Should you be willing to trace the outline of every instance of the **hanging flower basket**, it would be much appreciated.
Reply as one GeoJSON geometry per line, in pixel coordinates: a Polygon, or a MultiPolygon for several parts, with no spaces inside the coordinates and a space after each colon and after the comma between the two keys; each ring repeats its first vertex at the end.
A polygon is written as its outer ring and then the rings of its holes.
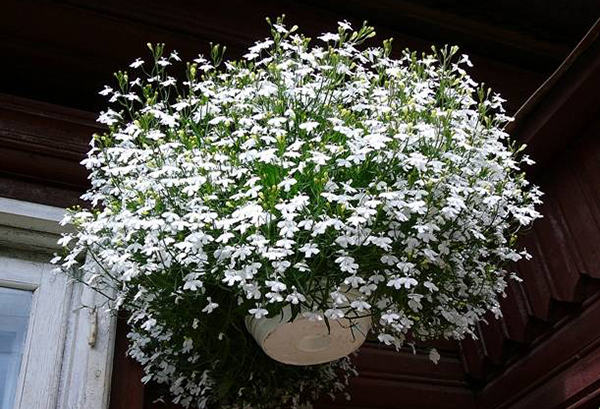
{"type": "MultiPolygon", "coordinates": [[[[257,318],[253,316],[247,316],[245,320],[247,328],[267,355],[280,362],[292,365],[310,365],[326,363],[348,356],[362,345],[371,327],[371,317],[367,315],[359,316],[351,312],[347,317],[325,321],[321,317],[314,319],[300,316],[294,319],[291,306],[285,306],[279,316],[271,318],[257,318]]],[[[348,300],[347,304],[339,304],[340,308],[348,309],[351,302],[361,298],[360,291],[345,290],[343,294],[348,300]]]]}
{"type": "MultiPolygon", "coordinates": [[[[324,394],[342,391],[354,371],[346,355],[358,348],[370,331],[380,342],[400,348],[407,340],[464,339],[488,311],[500,316],[499,300],[511,275],[504,265],[528,255],[515,249],[516,233],[540,216],[534,209],[541,195],[537,188],[529,185],[519,167],[530,160],[516,148],[502,128],[511,119],[504,114],[501,98],[476,84],[465,71],[469,59],[448,46],[423,57],[407,51],[392,59],[390,39],[379,49],[362,45],[375,34],[367,25],[356,31],[343,21],[336,32],[322,35],[315,44],[279,19],[272,26],[272,38],[256,43],[240,61],[223,61],[223,48],[213,46],[210,60],[200,56],[185,66],[185,78],[172,78],[169,67],[181,61],[176,51],[166,55],[163,45],[151,46],[153,62],[134,61],[131,73],[117,72],[118,88],[106,87],[102,92],[113,105],[98,118],[110,130],[94,137],[85,165],[90,171],[91,188],[83,197],[92,207],[76,209],[64,220],[77,226],[77,233],[62,238],[65,253],[54,260],[62,270],[108,296],[111,309],[128,311],[131,328],[129,355],[142,364],[146,380],[168,385],[174,401],[190,408],[299,408],[324,394]]],[[[430,356],[435,362],[440,356],[432,349],[430,356]]]]}

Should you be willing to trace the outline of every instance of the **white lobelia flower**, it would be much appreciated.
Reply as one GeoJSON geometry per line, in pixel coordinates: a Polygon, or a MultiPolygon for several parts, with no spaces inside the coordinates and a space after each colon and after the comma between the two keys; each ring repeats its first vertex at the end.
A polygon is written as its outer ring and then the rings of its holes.
{"type": "Polygon", "coordinates": [[[265,309],[259,304],[258,304],[256,308],[253,308],[249,310],[249,313],[253,315],[256,319],[260,319],[268,315],[268,311],[265,309]]]}
{"type": "Polygon", "coordinates": [[[339,41],[340,38],[338,34],[330,33],[325,33],[317,38],[325,42],[335,41],[339,41]]]}
{"type": "Polygon", "coordinates": [[[141,67],[144,63],[144,61],[139,58],[137,58],[134,62],[130,64],[130,67],[133,68],[137,68],[141,67]]]}
{"type": "Polygon", "coordinates": [[[290,188],[296,184],[297,184],[297,180],[292,178],[287,178],[278,184],[278,187],[283,188],[284,192],[288,192],[292,189],[290,188]]]}
{"type": "Polygon", "coordinates": [[[219,305],[218,303],[212,302],[212,301],[211,297],[207,297],[208,304],[202,309],[202,312],[204,312],[208,314],[212,313],[219,305]]]}
{"type": "Polygon", "coordinates": [[[307,243],[298,249],[302,252],[304,253],[306,258],[309,258],[319,253],[320,251],[315,243],[307,243]]]}
{"type": "Polygon", "coordinates": [[[343,311],[342,310],[333,308],[334,309],[327,309],[324,313],[325,317],[326,317],[333,320],[337,320],[343,318],[345,315],[343,311]]]}
{"type": "Polygon", "coordinates": [[[394,289],[399,289],[403,288],[408,289],[417,285],[418,281],[411,277],[397,277],[390,280],[388,281],[387,286],[392,287],[396,288],[394,289]]]}
{"type": "Polygon", "coordinates": [[[305,122],[299,125],[299,128],[308,132],[309,133],[310,133],[319,126],[319,123],[314,121],[308,121],[310,122],[305,122]]]}

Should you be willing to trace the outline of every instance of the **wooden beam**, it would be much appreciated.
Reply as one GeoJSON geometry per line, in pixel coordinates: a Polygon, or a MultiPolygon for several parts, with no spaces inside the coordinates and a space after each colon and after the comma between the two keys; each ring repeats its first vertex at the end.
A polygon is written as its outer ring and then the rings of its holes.
{"type": "Polygon", "coordinates": [[[560,328],[538,345],[527,355],[510,366],[501,376],[487,384],[477,397],[478,409],[523,409],[535,407],[549,409],[563,407],[564,402],[570,399],[576,399],[578,394],[590,386],[600,387],[600,325],[600,295],[591,300],[587,308],[560,323],[560,328]]]}
{"type": "Polygon", "coordinates": [[[561,154],[576,134],[582,132],[589,123],[600,116],[600,93],[598,87],[600,83],[600,18],[565,60],[545,82],[536,90],[515,115],[515,121],[508,129],[518,141],[529,145],[528,152],[537,162],[532,170],[543,169],[557,155],[561,154]]]}
{"type": "Polygon", "coordinates": [[[77,110],[0,94],[0,177],[0,194],[5,197],[31,201],[63,207],[74,205],[79,195],[88,187],[87,172],[79,163],[85,156],[93,133],[104,130],[94,121],[96,115],[77,110]]]}

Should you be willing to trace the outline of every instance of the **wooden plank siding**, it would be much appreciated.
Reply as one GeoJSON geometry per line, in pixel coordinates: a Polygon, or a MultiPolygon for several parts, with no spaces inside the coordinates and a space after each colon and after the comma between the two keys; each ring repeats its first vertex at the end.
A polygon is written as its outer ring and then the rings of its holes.
{"type": "Polygon", "coordinates": [[[541,211],[545,218],[536,222],[532,230],[521,238],[521,243],[533,253],[533,261],[520,263],[515,267],[525,281],[521,284],[512,283],[503,304],[504,318],[481,327],[480,340],[464,342],[462,348],[466,371],[477,381],[477,406],[482,409],[579,407],[590,402],[598,403],[597,391],[600,374],[600,44],[598,40],[600,28],[598,22],[575,52],[575,58],[567,58],[568,66],[557,70],[557,78],[552,78],[517,116],[513,132],[517,139],[529,144],[528,152],[537,162],[529,174],[545,193],[541,211]]]}

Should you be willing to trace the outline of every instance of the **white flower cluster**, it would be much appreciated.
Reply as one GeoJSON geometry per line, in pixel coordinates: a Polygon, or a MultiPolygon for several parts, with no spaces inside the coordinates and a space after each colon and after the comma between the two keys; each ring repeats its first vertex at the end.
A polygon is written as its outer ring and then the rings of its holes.
{"type": "Polygon", "coordinates": [[[185,370],[207,359],[205,347],[197,341],[207,334],[224,342],[230,335],[209,317],[239,317],[252,313],[256,318],[276,316],[286,305],[314,320],[372,315],[375,333],[383,343],[400,347],[409,334],[415,340],[437,338],[462,339],[488,311],[500,315],[498,300],[509,276],[503,266],[527,255],[514,249],[515,233],[540,216],[534,208],[542,194],[525,180],[518,156],[502,127],[507,121],[500,97],[480,89],[462,68],[470,64],[467,57],[455,58],[456,48],[448,48],[420,58],[406,50],[399,59],[390,58],[390,41],[381,48],[358,49],[360,44],[375,33],[368,26],[354,32],[347,22],[339,23],[338,32],[320,36],[321,46],[279,23],[273,24],[272,37],[251,47],[243,61],[221,62],[220,48],[214,47],[212,61],[200,57],[187,67],[187,80],[179,81],[169,75],[166,67],[180,60],[176,52],[165,58],[162,46],[153,47],[155,62],[148,70],[141,59],[131,65],[142,77],[118,73],[120,88],[102,91],[120,106],[101,114],[100,121],[111,128],[106,135],[97,136],[84,164],[91,172],[92,187],[84,197],[94,209],[75,211],[69,218],[79,232],[62,240],[65,246],[71,238],[75,243],[66,255],[55,260],[66,270],[78,264],[78,256],[87,252],[89,260],[80,267],[91,277],[89,284],[102,292],[107,286],[117,290],[116,306],[124,305],[132,314],[132,355],[145,366],[147,378],[169,383],[175,398],[186,406],[210,407],[213,386],[220,381],[210,365],[185,370]],[[346,294],[349,288],[358,295],[349,302],[346,294]]]}

